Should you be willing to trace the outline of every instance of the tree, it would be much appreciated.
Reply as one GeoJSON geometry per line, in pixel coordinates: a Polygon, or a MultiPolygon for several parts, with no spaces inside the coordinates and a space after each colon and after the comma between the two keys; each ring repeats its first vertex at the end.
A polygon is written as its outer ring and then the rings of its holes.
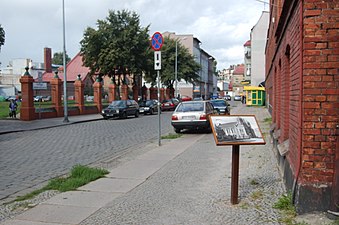
{"type": "MultiPolygon", "coordinates": [[[[178,40],[177,50],[178,48],[177,61],[178,68],[177,71],[177,77],[179,82],[182,79],[189,83],[193,83],[199,79],[199,75],[198,73],[200,69],[200,65],[194,60],[194,56],[189,53],[188,49],[181,45],[178,40]]],[[[168,87],[173,87],[175,80],[175,50],[176,40],[172,39],[168,37],[164,37],[164,43],[161,50],[161,79],[162,83],[168,87]]],[[[146,80],[155,84],[156,78],[156,73],[154,70],[153,73],[146,74],[146,80]]],[[[153,67],[153,60],[151,63],[153,67]]]]}
{"type": "MultiPolygon", "coordinates": [[[[53,54],[52,63],[56,65],[63,65],[63,52],[57,52],[53,54]]],[[[71,60],[69,56],[68,56],[66,52],[66,64],[71,60]]]]}
{"type": "Polygon", "coordinates": [[[140,20],[138,15],[129,11],[124,10],[122,11],[109,11],[109,14],[105,20],[97,20],[97,29],[89,27],[84,31],[84,37],[81,41],[81,52],[84,61],[84,65],[90,68],[91,75],[97,74],[102,75],[107,75],[113,78],[113,82],[119,85],[125,81],[126,74],[134,74],[134,80],[136,75],[141,76],[142,72],[146,72],[148,68],[147,59],[150,51],[149,36],[149,26],[142,28],[140,25],[140,20]],[[119,77],[116,79],[116,74],[119,77]]]}
{"type": "Polygon", "coordinates": [[[0,52],[1,50],[1,46],[3,46],[5,42],[5,32],[0,23],[0,52]]]}

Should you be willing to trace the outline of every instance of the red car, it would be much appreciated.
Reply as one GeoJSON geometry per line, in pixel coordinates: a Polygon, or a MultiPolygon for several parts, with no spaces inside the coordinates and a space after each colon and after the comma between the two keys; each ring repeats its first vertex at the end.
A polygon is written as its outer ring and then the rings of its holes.
{"type": "Polygon", "coordinates": [[[169,110],[175,110],[176,106],[179,104],[179,100],[175,98],[170,99],[164,100],[163,101],[161,105],[161,109],[162,111],[169,110]]]}
{"type": "Polygon", "coordinates": [[[180,96],[182,97],[180,98],[182,102],[185,101],[192,101],[192,98],[188,96],[182,95],[184,96],[180,96]]]}

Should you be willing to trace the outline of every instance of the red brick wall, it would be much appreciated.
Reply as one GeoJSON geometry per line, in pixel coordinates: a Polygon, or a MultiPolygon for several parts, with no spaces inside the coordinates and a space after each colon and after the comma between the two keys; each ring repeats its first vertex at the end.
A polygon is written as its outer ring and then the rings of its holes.
{"type": "Polygon", "coordinates": [[[338,122],[339,108],[339,80],[338,75],[339,69],[339,16],[338,9],[339,5],[338,1],[334,0],[323,1],[305,0],[304,9],[304,50],[303,48],[304,77],[303,82],[304,92],[303,96],[304,100],[303,131],[303,158],[301,178],[303,182],[308,183],[308,182],[329,183],[333,182],[334,176],[335,153],[336,151],[336,131],[335,126],[338,122]]]}
{"type": "MultiPolygon", "coordinates": [[[[292,176],[297,185],[296,203],[299,211],[327,210],[331,204],[335,211],[339,209],[335,205],[339,203],[334,197],[339,195],[339,182],[335,179],[339,176],[338,165],[338,137],[336,132],[339,120],[339,17],[338,9],[339,4],[338,0],[306,0],[302,1],[292,0],[285,0],[283,6],[280,21],[270,22],[269,37],[266,50],[266,87],[269,95],[269,100],[272,106],[272,121],[276,124],[274,133],[278,135],[277,143],[279,149],[279,144],[288,139],[289,143],[289,150],[286,156],[286,160],[281,156],[279,160],[283,160],[285,179],[292,176]],[[286,55],[289,48],[290,55],[286,55]],[[287,11],[286,6],[291,6],[287,11]]],[[[271,6],[272,16],[277,14],[271,6]]],[[[285,182],[292,187],[291,182],[285,182]]]]}

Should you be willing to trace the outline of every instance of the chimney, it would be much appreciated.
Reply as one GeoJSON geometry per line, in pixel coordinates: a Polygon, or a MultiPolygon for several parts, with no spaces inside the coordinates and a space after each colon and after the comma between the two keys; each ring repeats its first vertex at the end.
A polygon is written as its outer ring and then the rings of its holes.
{"type": "Polygon", "coordinates": [[[52,72],[52,63],[51,52],[51,48],[46,48],[48,47],[44,48],[44,60],[45,72],[50,73],[52,72]]]}

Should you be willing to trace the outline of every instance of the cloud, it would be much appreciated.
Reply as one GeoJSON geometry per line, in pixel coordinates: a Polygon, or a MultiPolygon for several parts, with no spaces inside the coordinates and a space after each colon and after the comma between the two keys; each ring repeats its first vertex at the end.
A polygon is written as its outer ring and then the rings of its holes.
{"type": "MultiPolygon", "coordinates": [[[[250,38],[250,30],[257,23],[264,6],[256,0],[213,0],[207,1],[185,0],[123,0],[102,0],[98,1],[88,0],[64,0],[66,17],[66,47],[68,55],[72,57],[78,53],[84,30],[88,27],[95,27],[98,19],[105,19],[109,10],[121,10],[126,9],[136,12],[140,17],[141,23],[144,27],[150,25],[150,36],[156,31],[162,32],[169,31],[178,34],[192,34],[202,42],[202,48],[218,60],[218,69],[237,63],[243,63],[243,44],[250,38]]],[[[43,62],[43,47],[51,47],[53,52],[59,52],[63,50],[62,11],[62,1],[26,0],[5,0],[1,2],[0,15],[0,22],[6,33],[5,45],[1,47],[0,60],[6,66],[8,61],[17,58],[29,58],[36,62],[43,62]]]]}

